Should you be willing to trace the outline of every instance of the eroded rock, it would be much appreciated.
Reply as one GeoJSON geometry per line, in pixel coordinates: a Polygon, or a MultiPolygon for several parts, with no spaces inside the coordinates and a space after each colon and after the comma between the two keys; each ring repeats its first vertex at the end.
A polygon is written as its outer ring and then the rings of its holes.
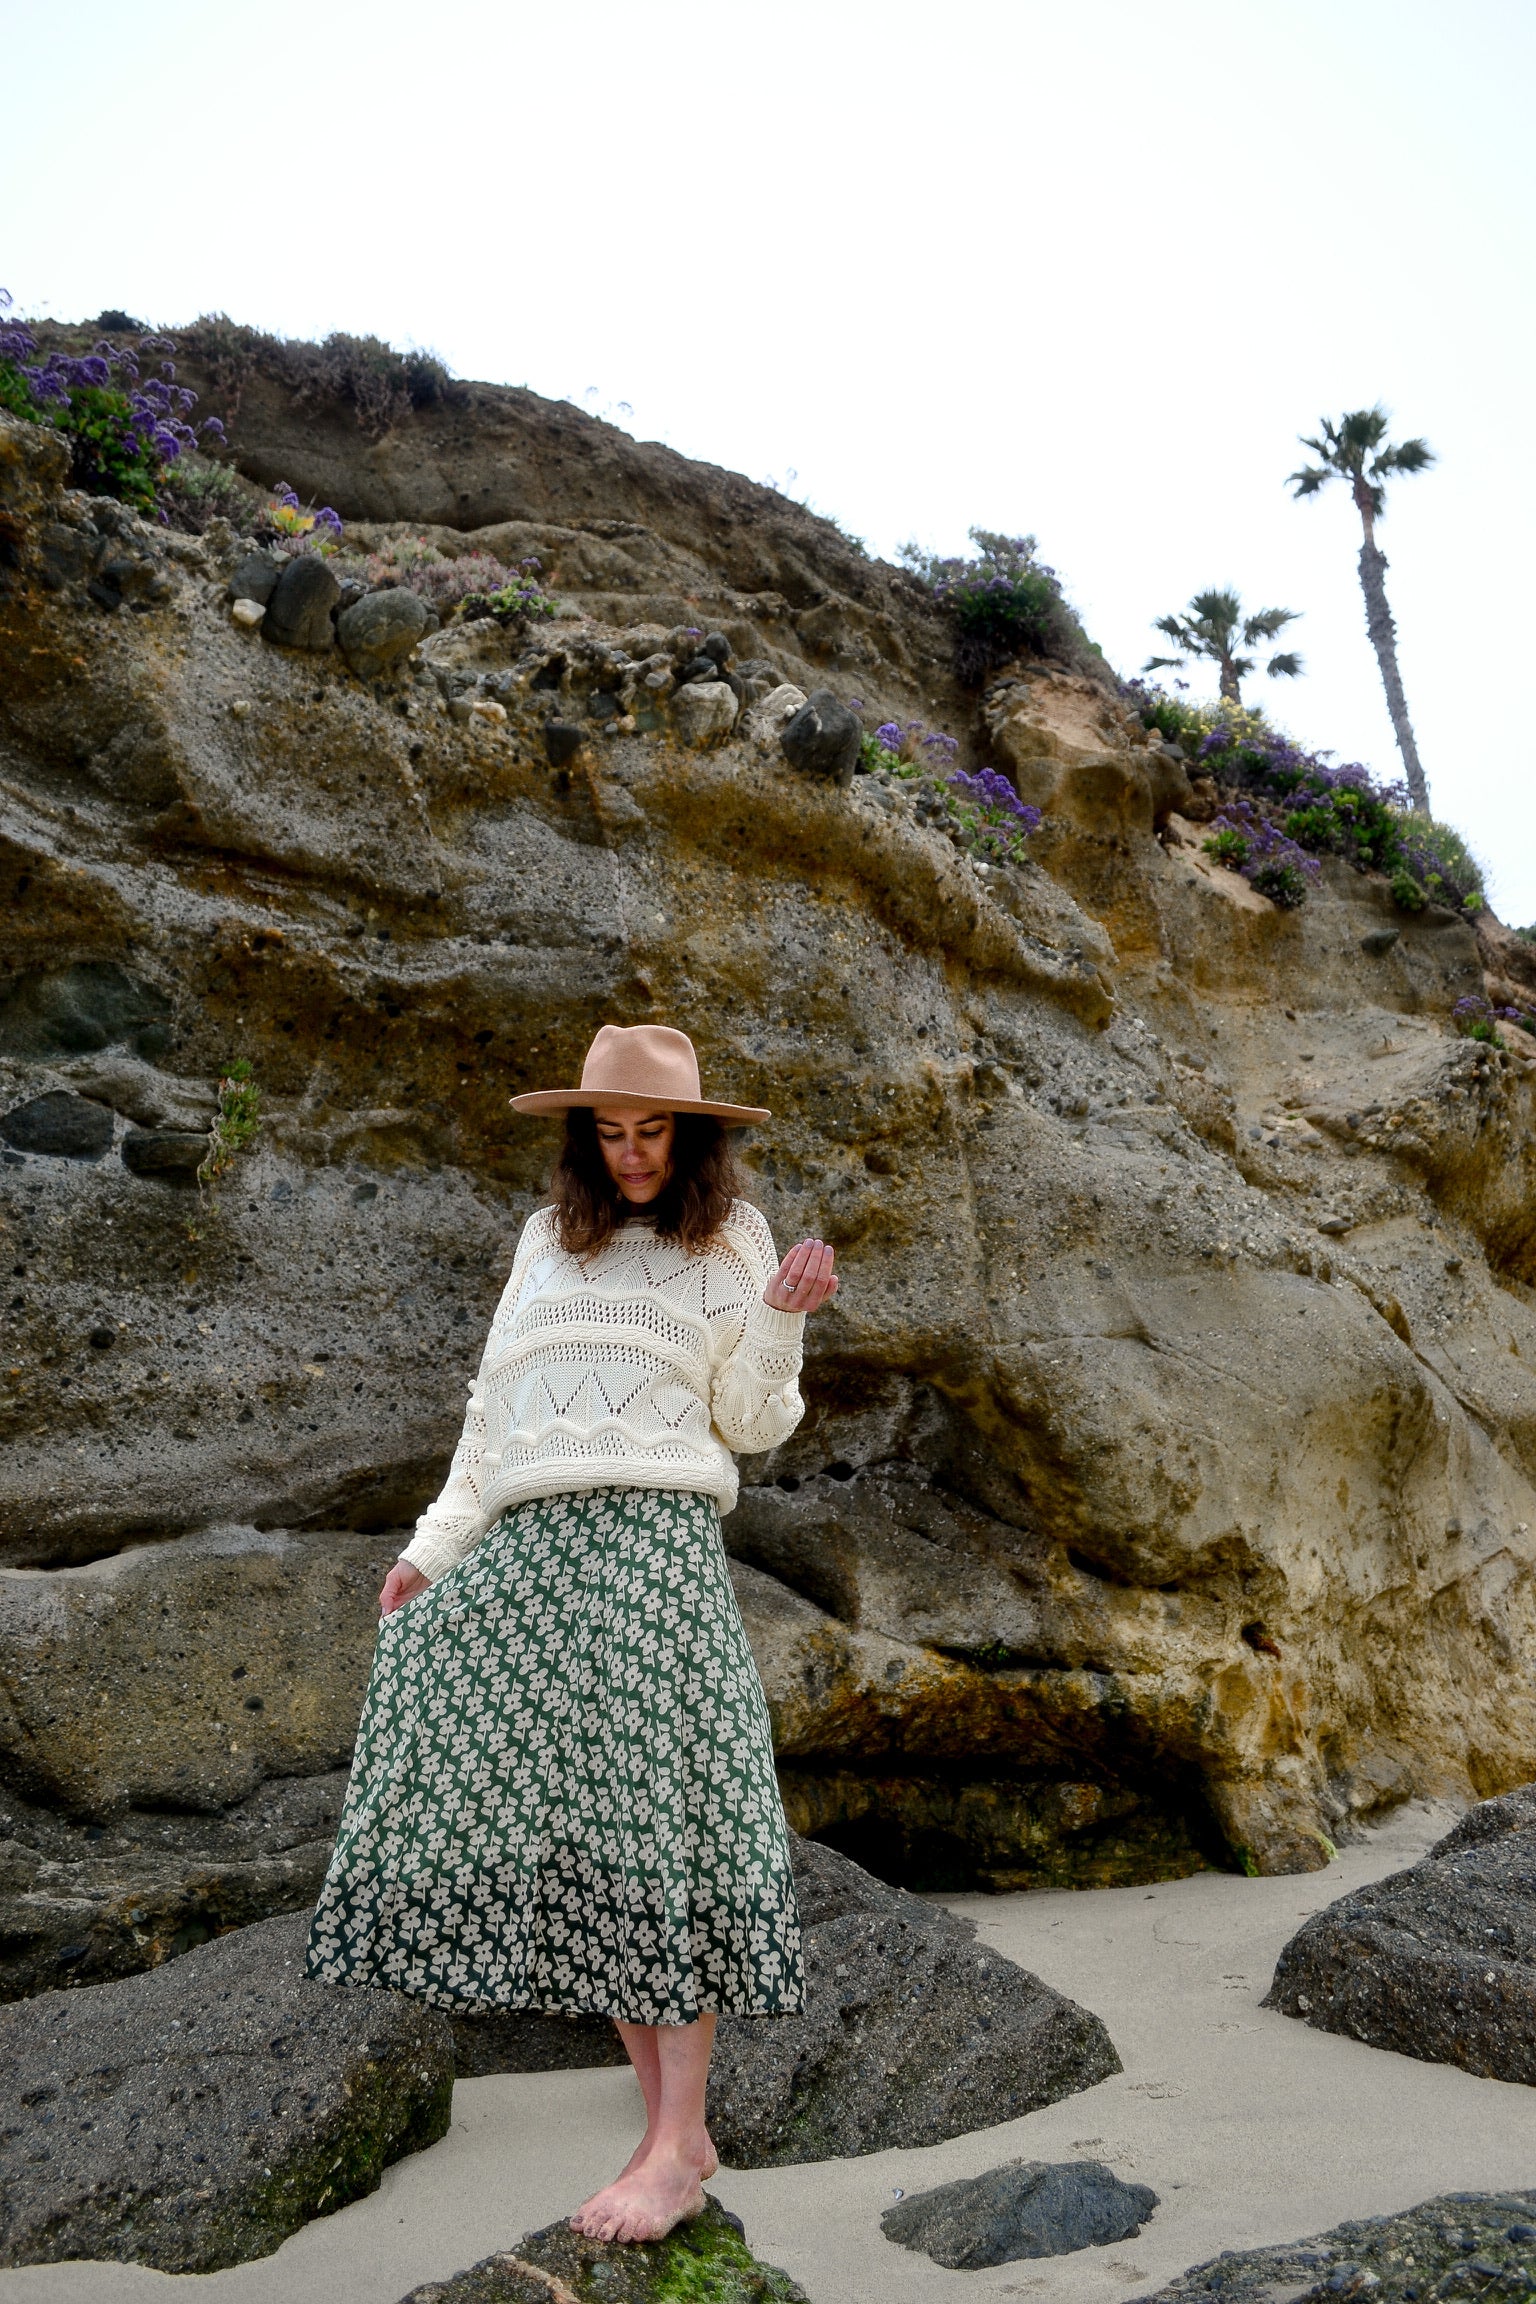
{"type": "Polygon", "coordinates": [[[343,608],[336,621],[336,636],[351,669],[361,678],[377,678],[407,655],[424,636],[433,619],[419,594],[405,587],[390,587],[366,594],[343,608]]]}
{"type": "Polygon", "coordinates": [[[0,2262],[11,2265],[91,2258],[143,2263],[168,2272],[206,2272],[269,2254],[300,2224],[376,2189],[386,2165],[441,2138],[449,2124],[453,2072],[449,2028],[438,2014],[393,1992],[328,1990],[302,1975],[307,1915],[242,1928],[141,1977],[17,2003],[0,2010],[0,2262]]]}
{"type": "Polygon", "coordinates": [[[784,724],[779,736],[780,749],[791,764],[804,773],[842,785],[852,782],[864,729],[858,717],[832,692],[821,688],[813,692],[795,714],[784,724]]]}
{"type": "Polygon", "coordinates": [[[262,630],[264,639],[283,646],[311,651],[329,649],[335,642],[332,614],[340,595],[337,579],[320,556],[302,552],[287,560],[267,601],[262,630]]]}
{"type": "Polygon", "coordinates": [[[52,1091],[13,1106],[0,1117],[0,1133],[11,1146],[26,1152],[73,1159],[97,1160],[110,1148],[114,1132],[111,1113],[102,1106],[69,1091],[52,1091]]]}

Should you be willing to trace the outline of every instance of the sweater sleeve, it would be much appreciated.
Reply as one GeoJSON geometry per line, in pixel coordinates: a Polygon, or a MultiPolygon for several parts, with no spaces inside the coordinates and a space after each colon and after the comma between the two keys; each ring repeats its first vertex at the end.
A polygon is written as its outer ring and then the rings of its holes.
{"type": "Polygon", "coordinates": [[[777,1446],[793,1432],[805,1414],[798,1383],[803,1354],[804,1314],[776,1310],[763,1302],[763,1289],[779,1265],[767,1224],[756,1210],[747,1210],[744,1221],[731,1229],[731,1241],[749,1268],[752,1290],[738,1338],[713,1371],[711,1410],[714,1427],[732,1450],[758,1454],[777,1446]]]}
{"type": "Polygon", "coordinates": [[[475,1381],[469,1386],[469,1397],[460,1439],[444,1487],[435,1502],[418,1518],[415,1535],[399,1557],[433,1582],[462,1561],[487,1531],[481,1501],[484,1482],[484,1454],[487,1428],[485,1390],[487,1368],[501,1331],[516,1304],[528,1265],[546,1237],[542,1210],[528,1220],[521,1235],[510,1276],[494,1315],[475,1381]]]}

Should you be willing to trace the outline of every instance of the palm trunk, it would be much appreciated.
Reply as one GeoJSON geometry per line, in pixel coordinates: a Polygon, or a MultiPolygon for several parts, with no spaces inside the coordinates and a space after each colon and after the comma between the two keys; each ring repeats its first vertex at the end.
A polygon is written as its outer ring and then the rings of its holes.
{"type": "Polygon", "coordinates": [[[1412,728],[1397,659],[1395,625],[1386,597],[1384,577],[1388,562],[1375,541],[1371,516],[1362,506],[1362,517],[1365,534],[1359,557],[1359,572],[1366,605],[1368,634],[1375,649],[1398,747],[1403,761],[1407,784],[1413,808],[1427,817],[1430,813],[1429,795],[1412,728]]]}
{"type": "Polygon", "coordinates": [[[1223,653],[1219,660],[1219,691],[1221,698],[1240,708],[1241,701],[1238,677],[1231,656],[1223,653]]]}

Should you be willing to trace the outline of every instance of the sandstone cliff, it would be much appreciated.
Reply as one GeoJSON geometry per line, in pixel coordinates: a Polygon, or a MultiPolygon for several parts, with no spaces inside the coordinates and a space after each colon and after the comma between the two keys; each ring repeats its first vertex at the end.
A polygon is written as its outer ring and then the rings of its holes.
{"type": "Polygon", "coordinates": [[[1397,914],[1380,882],[1331,866],[1304,911],[1283,914],[1202,854],[1184,773],[1089,671],[1021,662],[974,702],[952,686],[945,629],[922,590],[780,498],[517,394],[427,472],[431,410],[373,446],[266,407],[247,463],[325,494],[350,520],[432,516],[445,548],[540,554],[566,614],[531,635],[450,625],[395,674],[365,685],[334,652],[279,649],[230,621],[231,534],[159,535],[69,492],[46,434],[0,429],[0,889],[0,1211],[9,1272],[0,1492],[0,1898],[16,1989],[130,1966],[308,1891],[355,1717],[379,1566],[442,1475],[487,1320],[554,1138],[507,1113],[508,1094],[572,1074],[598,1021],[670,1020],[693,1032],[712,1083],[777,1115],[747,1146],[756,1192],[781,1241],[813,1229],[838,1244],[844,1292],[812,1330],[804,1429],[747,1477],[726,1536],[773,1710],[791,1819],[894,1876],[941,1884],[1141,1879],[1213,1859],[1267,1871],[1314,1867],[1357,1820],[1412,1793],[1488,1794],[1536,1774],[1532,1567],[1536,1546],[1531,1053],[1457,1038],[1450,1008],[1526,948],[1443,913],[1397,914]],[[760,675],[946,726],[1048,810],[1027,867],[980,869],[878,778],[823,784],[790,767],[762,703],[701,744],[674,703],[614,715],[627,681],[707,627],[760,675]],[[207,1208],[188,1179],[220,1067],[244,1052],[265,1094],[264,1132],[207,1208]],[[573,760],[553,768],[542,729],[552,710],[586,734],[573,760]]]}

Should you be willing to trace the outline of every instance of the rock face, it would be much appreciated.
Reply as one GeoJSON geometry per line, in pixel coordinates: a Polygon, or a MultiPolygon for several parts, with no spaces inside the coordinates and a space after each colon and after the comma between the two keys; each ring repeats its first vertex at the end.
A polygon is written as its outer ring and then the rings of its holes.
{"type": "Polygon", "coordinates": [[[302,1916],[265,1922],[208,1944],[150,1975],[67,1994],[49,1993],[0,2011],[0,2262],[14,2266],[82,2257],[143,2263],[168,2272],[205,2272],[271,2253],[300,2224],[377,2188],[384,2167],[447,2133],[452,2091],[451,2043],[444,2019],[395,1993],[329,1991],[302,1978],[306,1921],[302,1916]]]}
{"type": "Polygon", "coordinates": [[[1536,2281],[1536,2192],[1446,2194],[1396,2216],[1350,2221],[1308,2241],[1249,2251],[1228,2251],[1147,2296],[1144,2304],[1196,2304],[1196,2300],[1215,2296],[1228,2304],[1275,2304],[1282,2296],[1295,2304],[1324,2304],[1330,2298],[1370,2296],[1373,2304],[1403,2304],[1430,2297],[1526,2296],[1536,2281]]]}
{"type": "Polygon", "coordinates": [[[171,1806],[127,1810],[102,1823],[72,1819],[7,1792],[0,1794],[0,2001],[60,1987],[100,1983],[155,1967],[217,1935],[278,1913],[311,1910],[323,1878],[341,1807],[346,1771],[270,1779],[247,1799],[215,1814],[189,1813],[171,1806]]]}
{"type": "MultiPolygon", "coordinates": [[[[170,1172],[9,1148],[0,1168],[10,1327],[0,1400],[0,1561],[43,1577],[217,1525],[399,1539],[444,1476],[485,1327],[556,1138],[507,1114],[509,1093],[576,1073],[596,1025],[659,1017],[695,1032],[709,1079],[777,1116],[744,1146],[751,1188],[780,1237],[832,1240],[846,1282],[810,1335],[805,1425],[770,1458],[745,1462],[745,1502],[726,1524],[797,1823],[904,1879],[949,1886],[1141,1878],[1211,1860],[1272,1871],[1323,1864],[1330,1840],[1407,1794],[1490,1795],[1536,1774],[1536,1696],[1520,1664],[1536,1634],[1536,1106],[1528,1045],[1481,1048],[1453,1032],[1454,1001],[1536,963],[1516,938],[1393,907],[1384,883],[1330,864],[1303,911],[1282,914],[1204,855],[1177,767],[1122,709],[1103,674],[1021,661],[976,700],[954,686],[949,631],[926,593],[781,498],[521,395],[479,394],[371,441],[350,409],[300,408],[264,370],[249,376],[232,436],[247,470],[338,505],[361,552],[405,516],[443,550],[538,558],[563,614],[526,631],[451,621],[384,696],[329,651],[264,645],[233,628],[226,588],[246,541],[169,536],[63,489],[58,447],[39,427],[0,423],[0,497],[16,558],[1,574],[0,1112],[60,1092],[102,1101],[119,1128],[196,1135],[223,1067],[245,1053],[263,1094],[262,1132],[206,1204],[170,1172]],[[802,774],[778,747],[785,690],[941,727],[1050,803],[1026,865],[981,871],[907,784],[802,774]],[[751,709],[705,751],[680,742],[677,677],[718,632],[751,709]],[[108,555],[140,556],[165,593],[122,615],[89,590],[108,555]],[[558,763],[545,750],[549,721],[580,733],[558,763]]],[[[243,1660],[214,1618],[209,1657],[243,1660]]]]}
{"type": "Polygon", "coordinates": [[[786,2274],[753,2258],[740,2221],[707,2194],[704,2213],[676,2229],[662,2244],[612,2245],[590,2242],[562,2222],[523,2237],[515,2251],[494,2255],[450,2279],[417,2287],[400,2304],[690,2304],[809,2304],[805,2291],[786,2274]]]}
{"type": "Polygon", "coordinates": [[[1313,2025],[1428,2061],[1453,2063],[1482,2076],[1536,2085],[1536,1786],[1480,1805],[1418,1864],[1342,1898],[1308,1920],[1282,1951],[1266,2003],[1313,2025]]]}
{"type": "Polygon", "coordinates": [[[16,1150],[73,1159],[98,1159],[111,1147],[114,1131],[111,1111],[69,1091],[51,1091],[12,1107],[0,1119],[0,1133],[16,1150]]]}
{"type": "Polygon", "coordinates": [[[928,2144],[1023,2115],[1122,2069],[1100,2020],[1013,1963],[977,1945],[970,1925],[874,1879],[830,1850],[802,1840],[795,1847],[796,1882],[806,1940],[807,2006],[801,2015],[771,2020],[721,2018],[710,2079],[707,2117],[723,2162],[732,2167],[763,2167],[928,2144]]]}
{"type": "Polygon", "coordinates": [[[1159,2202],[1149,2186],[1123,2183],[1103,2164],[1018,2162],[911,2196],[884,2212],[880,2224],[887,2237],[951,2270],[975,2269],[1018,2260],[1071,2253],[1089,2246],[1116,2244],[1136,2234],[1159,2202]]]}

